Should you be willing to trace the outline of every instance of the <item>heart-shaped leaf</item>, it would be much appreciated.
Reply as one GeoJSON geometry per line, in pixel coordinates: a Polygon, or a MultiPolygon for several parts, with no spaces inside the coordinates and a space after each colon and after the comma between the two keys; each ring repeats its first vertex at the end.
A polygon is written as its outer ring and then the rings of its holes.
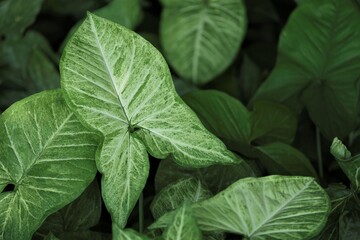
{"type": "Polygon", "coordinates": [[[360,57],[359,53],[360,45],[360,10],[354,1],[332,0],[304,0],[291,15],[281,35],[276,66],[269,77],[259,89],[254,99],[264,99],[284,103],[298,110],[300,106],[305,105],[313,122],[317,125],[325,136],[329,139],[347,136],[356,126],[359,106],[360,90],[358,85],[360,76],[360,57]]]}
{"type": "MultiPolygon", "coordinates": [[[[316,182],[313,178],[307,177],[298,177],[276,176],[275,175],[261,178],[252,178],[242,179],[236,182],[223,191],[213,197],[198,203],[192,205],[193,213],[200,227],[204,231],[222,231],[240,234],[252,240],[269,239],[307,239],[317,234],[326,223],[330,208],[330,204],[329,199],[326,193],[316,182]]],[[[166,227],[173,216],[175,212],[171,212],[164,215],[154,224],[150,228],[166,227]]]]}
{"type": "Polygon", "coordinates": [[[97,136],[83,127],[74,115],[67,107],[60,91],[50,91],[36,94],[13,105],[0,116],[0,191],[4,191],[0,195],[0,239],[30,239],[33,233],[45,219],[49,215],[61,208],[78,197],[95,176],[96,170],[94,158],[98,143],[97,136]]]}
{"type": "Polygon", "coordinates": [[[247,23],[244,4],[242,0],[224,0],[220,1],[200,0],[161,0],[164,8],[162,13],[160,27],[160,37],[164,51],[168,60],[178,74],[183,78],[191,81],[197,84],[203,84],[211,80],[223,71],[230,65],[237,53],[245,33],[247,23]]]}
{"type": "MultiPolygon", "coordinates": [[[[104,137],[101,149],[97,158],[97,167],[103,175],[102,186],[102,192],[104,200],[114,222],[123,227],[145,184],[149,170],[147,151],[156,158],[164,159],[171,153],[178,164],[195,167],[207,166],[216,163],[230,163],[239,162],[238,158],[226,148],[222,142],[206,130],[196,116],[175,92],[170,73],[165,61],[157,50],[137,34],[119,25],[90,14],[70,40],[64,51],[60,64],[62,86],[68,103],[83,123],[101,133],[104,137]]],[[[243,167],[248,167],[242,160],[243,167]]]]}

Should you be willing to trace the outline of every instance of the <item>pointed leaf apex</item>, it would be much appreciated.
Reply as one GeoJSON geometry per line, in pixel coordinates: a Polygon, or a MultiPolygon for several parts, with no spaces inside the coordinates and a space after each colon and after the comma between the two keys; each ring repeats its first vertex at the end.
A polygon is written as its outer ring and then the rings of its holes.
{"type": "Polygon", "coordinates": [[[351,157],[351,153],[346,147],[339,139],[335,137],[332,143],[330,150],[331,154],[335,157],[341,160],[345,160],[351,157]]]}

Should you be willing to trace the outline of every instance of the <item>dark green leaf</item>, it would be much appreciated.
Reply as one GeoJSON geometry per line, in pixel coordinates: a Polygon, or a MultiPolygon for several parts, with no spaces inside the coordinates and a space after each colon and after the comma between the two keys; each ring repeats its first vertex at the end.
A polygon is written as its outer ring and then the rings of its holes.
{"type": "Polygon", "coordinates": [[[192,92],[182,97],[183,99],[197,114],[207,129],[224,141],[231,149],[238,150],[247,151],[250,141],[251,133],[250,118],[250,114],[246,108],[236,99],[224,93],[213,90],[204,90],[200,91],[192,92]]]}
{"type": "Polygon", "coordinates": [[[253,110],[251,113],[251,140],[259,144],[263,144],[278,141],[288,143],[290,144],[293,140],[296,132],[297,122],[296,115],[286,107],[282,105],[274,103],[261,101],[256,101],[258,102],[253,103],[253,110]]]}
{"type": "Polygon", "coordinates": [[[0,35],[4,35],[10,38],[15,38],[20,37],[24,30],[34,22],[36,16],[40,10],[43,0],[4,0],[0,2],[0,35]]]}
{"type": "Polygon", "coordinates": [[[227,187],[239,179],[251,176],[255,176],[253,172],[250,168],[244,171],[244,167],[240,164],[226,165],[220,165],[216,164],[209,167],[203,168],[188,168],[177,165],[173,160],[168,159],[161,161],[155,177],[155,185],[157,192],[164,188],[168,185],[179,180],[179,179],[193,177],[201,180],[203,184],[207,186],[214,194],[219,192],[227,187]]]}
{"type": "Polygon", "coordinates": [[[332,0],[308,0],[302,2],[290,17],[282,33],[280,40],[276,67],[257,93],[254,99],[265,99],[285,103],[298,111],[304,103],[309,113],[311,118],[329,140],[336,136],[343,137],[349,134],[355,127],[360,91],[358,84],[359,79],[360,59],[358,52],[360,48],[360,10],[354,1],[332,0]]]}
{"type": "Polygon", "coordinates": [[[317,174],[310,161],[304,154],[293,147],[284,143],[277,142],[262,146],[256,147],[260,152],[259,157],[262,164],[267,170],[271,174],[291,175],[300,176],[311,176],[317,178],[317,174]]]}

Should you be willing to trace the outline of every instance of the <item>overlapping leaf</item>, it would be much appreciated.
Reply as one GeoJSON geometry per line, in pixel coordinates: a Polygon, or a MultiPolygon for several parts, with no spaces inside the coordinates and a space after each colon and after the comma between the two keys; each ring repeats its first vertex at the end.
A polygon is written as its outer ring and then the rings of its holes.
{"type": "Polygon", "coordinates": [[[177,210],[171,223],[164,233],[164,240],[181,240],[186,239],[197,240],[201,240],[202,238],[202,234],[197,224],[195,219],[192,214],[192,210],[189,205],[185,204],[177,210]]]}
{"type": "Polygon", "coordinates": [[[207,166],[218,162],[227,163],[239,162],[238,158],[225,148],[224,144],[204,128],[196,116],[182,101],[175,91],[169,71],[165,61],[157,50],[138,35],[119,25],[90,14],[70,40],[64,51],[60,65],[62,85],[68,103],[85,125],[100,132],[104,137],[102,147],[97,159],[97,167],[103,175],[102,192],[106,205],[111,214],[114,221],[121,227],[125,225],[127,217],[134,205],[146,181],[149,169],[147,151],[156,158],[164,158],[171,154],[177,162],[183,165],[196,167],[207,166]]]}
{"type": "Polygon", "coordinates": [[[45,219],[49,215],[75,199],[94,178],[96,171],[94,157],[98,142],[97,136],[83,127],[74,115],[67,107],[60,91],[49,91],[34,95],[15,104],[3,113],[0,118],[0,167],[0,190],[3,191],[6,186],[14,186],[14,190],[0,192],[0,239],[30,239],[33,233],[45,219]]]}
{"type": "Polygon", "coordinates": [[[167,212],[174,210],[182,206],[184,202],[192,203],[207,199],[212,196],[212,193],[207,189],[203,185],[199,180],[192,178],[188,178],[186,179],[182,179],[174,183],[170,184],[156,195],[150,207],[150,208],[155,219],[157,219],[167,212]]]}
{"type": "Polygon", "coordinates": [[[203,84],[213,79],[230,65],[238,51],[246,30],[246,15],[244,6],[242,0],[205,1],[203,0],[162,0],[163,8],[160,30],[160,37],[164,51],[168,60],[178,74],[183,78],[191,81],[197,84],[203,84]]]}
{"type": "Polygon", "coordinates": [[[354,1],[332,0],[304,0],[293,13],[283,31],[280,40],[276,67],[256,94],[255,99],[266,99],[287,104],[298,110],[305,104],[311,118],[328,139],[347,136],[356,126],[356,122],[359,106],[360,91],[359,87],[360,71],[360,57],[359,53],[360,45],[360,10],[354,1]]]}
{"type": "MultiPolygon", "coordinates": [[[[192,205],[193,213],[200,227],[204,231],[224,231],[243,235],[250,239],[307,239],[317,234],[322,228],[325,225],[330,208],[329,199],[324,190],[317,184],[313,178],[307,177],[300,177],[268,176],[270,177],[241,179],[233,184],[225,190],[211,198],[192,205]]],[[[174,212],[163,215],[151,228],[166,227],[174,212]]]]}

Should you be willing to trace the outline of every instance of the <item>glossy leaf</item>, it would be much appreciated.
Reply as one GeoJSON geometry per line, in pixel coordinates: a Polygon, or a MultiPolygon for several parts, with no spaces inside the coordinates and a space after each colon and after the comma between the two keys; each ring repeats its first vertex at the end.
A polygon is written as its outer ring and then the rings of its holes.
{"type": "Polygon", "coordinates": [[[168,228],[165,231],[163,235],[165,240],[181,240],[186,239],[197,240],[201,240],[202,238],[202,234],[197,224],[195,219],[192,214],[192,210],[189,205],[186,204],[177,210],[172,222],[168,228]]]}
{"type": "MultiPolygon", "coordinates": [[[[324,190],[317,184],[313,178],[304,177],[270,176],[261,178],[249,178],[239,180],[223,191],[211,198],[192,205],[193,213],[200,227],[204,231],[224,231],[243,235],[250,239],[307,239],[318,234],[326,222],[330,208],[329,200],[324,190]]],[[[167,225],[169,219],[175,213],[168,213],[159,219],[151,228],[163,227],[167,225]]]]}
{"type": "Polygon", "coordinates": [[[43,0],[34,0],[30,1],[26,0],[5,0],[0,2],[0,35],[4,35],[10,38],[16,38],[21,36],[25,29],[35,21],[36,16],[40,10],[43,0]]]}
{"type": "Polygon", "coordinates": [[[45,219],[49,215],[58,210],[79,196],[84,189],[88,186],[95,176],[96,170],[94,158],[96,149],[98,145],[97,136],[83,127],[74,115],[67,107],[60,91],[50,91],[37,94],[18,102],[5,111],[0,118],[0,164],[0,191],[7,185],[14,185],[14,190],[0,193],[0,239],[30,239],[33,233],[45,219]]]}
{"type": "Polygon", "coordinates": [[[343,171],[349,179],[356,190],[360,190],[360,154],[355,156],[351,156],[351,152],[348,151],[346,147],[339,139],[335,138],[332,143],[330,151],[331,151],[332,155],[336,158],[337,162],[343,171]]]}
{"type": "Polygon", "coordinates": [[[170,64],[183,79],[189,80],[196,84],[203,84],[212,80],[229,66],[235,57],[238,51],[246,30],[247,23],[245,9],[242,0],[205,1],[201,0],[162,0],[163,8],[160,26],[160,37],[166,57],[170,64]]]}
{"type": "Polygon", "coordinates": [[[83,123],[92,129],[99,131],[104,137],[101,150],[97,157],[97,167],[103,175],[102,184],[102,192],[104,200],[114,222],[123,227],[145,184],[149,170],[147,151],[154,157],[162,159],[171,154],[178,163],[185,166],[199,167],[219,163],[230,163],[239,162],[238,158],[227,149],[222,142],[206,130],[193,112],[182,101],[175,91],[169,71],[165,61],[157,50],[137,34],[119,25],[90,14],[70,40],[63,53],[60,65],[62,86],[68,103],[83,123]]]}
{"type": "Polygon", "coordinates": [[[182,206],[184,202],[192,203],[204,200],[210,198],[212,194],[199,180],[192,178],[188,178],[186,179],[182,179],[174,183],[170,184],[165,188],[160,191],[155,197],[150,207],[152,213],[155,219],[157,219],[167,212],[174,210],[182,206]]]}
{"type": "Polygon", "coordinates": [[[295,148],[290,145],[284,143],[276,142],[274,143],[257,147],[260,152],[259,157],[262,164],[267,170],[271,174],[291,175],[300,176],[311,176],[317,178],[317,174],[309,159],[301,152],[295,148]]]}
{"type": "Polygon", "coordinates": [[[275,68],[256,94],[255,99],[265,99],[287,104],[296,110],[301,110],[299,106],[305,105],[313,122],[319,127],[321,131],[329,140],[336,136],[341,138],[349,134],[356,126],[356,121],[360,91],[357,84],[359,80],[360,56],[358,52],[360,45],[360,10],[354,1],[330,0],[308,0],[302,2],[293,13],[289,19],[281,35],[279,45],[277,63],[275,68]]]}

